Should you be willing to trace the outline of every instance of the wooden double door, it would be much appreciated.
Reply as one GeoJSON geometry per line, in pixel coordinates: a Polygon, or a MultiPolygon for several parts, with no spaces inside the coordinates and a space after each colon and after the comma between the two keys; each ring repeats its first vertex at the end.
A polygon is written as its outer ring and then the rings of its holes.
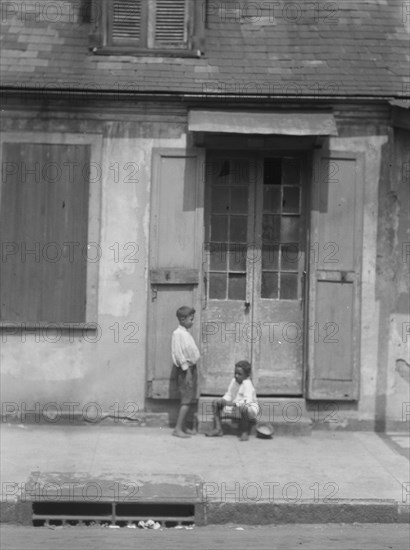
{"type": "Polygon", "coordinates": [[[324,147],[302,153],[215,151],[200,149],[174,149],[154,150],[152,175],[148,325],[147,330],[147,396],[160,399],[178,397],[171,355],[171,335],[177,324],[175,312],[180,305],[192,305],[197,311],[193,334],[201,349],[201,393],[205,395],[222,395],[232,377],[235,362],[244,359],[251,361],[258,395],[305,396],[312,399],[355,400],[359,396],[360,339],[360,309],[364,164],[360,153],[329,150],[324,147]]]}
{"type": "Polygon", "coordinates": [[[205,240],[203,250],[203,266],[204,288],[201,335],[205,376],[202,382],[202,393],[217,394],[224,390],[232,377],[234,365],[237,361],[245,359],[253,364],[253,379],[259,394],[301,395],[303,387],[303,368],[305,308],[306,218],[305,214],[307,168],[303,156],[240,152],[208,152],[205,182],[205,240]]]}

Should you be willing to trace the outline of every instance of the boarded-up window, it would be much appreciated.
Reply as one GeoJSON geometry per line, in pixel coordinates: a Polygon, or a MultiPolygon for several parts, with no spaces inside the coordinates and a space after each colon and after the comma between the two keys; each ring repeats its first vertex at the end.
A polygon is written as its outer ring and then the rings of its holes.
{"type": "Polygon", "coordinates": [[[1,299],[0,322],[37,323],[82,323],[86,321],[87,283],[87,263],[89,259],[87,244],[90,180],[90,162],[91,146],[83,144],[31,143],[4,142],[2,150],[2,175],[0,216],[1,250],[0,293],[1,299]]]}
{"type": "Polygon", "coordinates": [[[94,26],[91,33],[95,53],[99,51],[99,47],[111,49],[119,52],[128,50],[133,51],[181,51],[185,50],[196,51],[201,48],[198,35],[202,34],[204,20],[202,12],[203,6],[201,0],[101,0],[101,4],[94,0],[94,15],[92,19],[94,26]]]}

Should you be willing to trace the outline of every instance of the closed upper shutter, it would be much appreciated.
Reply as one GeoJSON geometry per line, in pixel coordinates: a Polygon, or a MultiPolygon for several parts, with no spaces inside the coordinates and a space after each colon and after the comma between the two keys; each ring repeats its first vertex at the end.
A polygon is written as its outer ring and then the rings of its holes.
{"type": "Polygon", "coordinates": [[[90,28],[90,45],[94,54],[106,48],[109,54],[142,52],[146,53],[151,50],[160,51],[175,50],[175,54],[180,50],[203,51],[203,35],[204,29],[203,2],[199,0],[90,0],[91,13],[90,28]]]}
{"type": "Polygon", "coordinates": [[[155,46],[164,45],[176,47],[185,47],[187,39],[187,5],[186,0],[156,0],[156,6],[155,29],[155,46]]]}
{"type": "Polygon", "coordinates": [[[113,4],[112,25],[111,33],[113,44],[117,43],[134,41],[139,42],[142,38],[142,32],[145,15],[144,4],[146,3],[142,0],[114,0],[113,4]]]}

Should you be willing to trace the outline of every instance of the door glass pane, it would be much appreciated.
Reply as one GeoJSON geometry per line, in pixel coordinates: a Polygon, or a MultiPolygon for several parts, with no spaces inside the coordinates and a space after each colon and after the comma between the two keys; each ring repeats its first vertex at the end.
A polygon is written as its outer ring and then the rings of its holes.
{"type": "Polygon", "coordinates": [[[248,207],[248,189],[243,187],[238,187],[231,190],[231,211],[241,213],[247,213],[248,207]]]}
{"type": "Polygon", "coordinates": [[[235,274],[229,273],[229,285],[228,298],[231,300],[245,300],[246,296],[246,274],[235,274]]]}
{"type": "Polygon", "coordinates": [[[229,209],[229,188],[219,187],[214,187],[212,190],[212,212],[217,213],[226,213],[229,209]]]}
{"type": "Polygon", "coordinates": [[[284,158],[283,161],[283,184],[293,184],[300,185],[301,173],[301,164],[300,159],[294,158],[284,158]]]}
{"type": "Polygon", "coordinates": [[[246,247],[235,246],[234,249],[229,252],[229,271],[246,271],[246,260],[247,252],[246,247]]]}
{"type": "MultiPolygon", "coordinates": [[[[258,242],[258,235],[248,233],[253,225],[255,212],[249,213],[249,185],[254,184],[249,180],[256,170],[250,167],[250,160],[238,153],[237,157],[218,160],[212,168],[210,212],[210,234],[208,286],[210,299],[246,301],[247,292],[247,269],[251,262],[247,262],[247,242],[258,242]]],[[[254,268],[261,278],[261,298],[276,300],[298,300],[301,255],[300,232],[302,200],[301,173],[300,159],[272,157],[263,160],[263,185],[259,192],[263,193],[263,212],[257,215],[257,220],[262,219],[262,227],[257,228],[257,233],[262,232],[262,250],[256,250],[258,267],[254,268]]]]}
{"type": "Polygon", "coordinates": [[[231,171],[230,161],[223,159],[214,159],[207,162],[206,167],[206,175],[207,181],[213,185],[227,185],[229,182],[229,175],[231,171]]]}
{"type": "MultiPolygon", "coordinates": [[[[210,191],[211,195],[209,203],[210,209],[208,220],[210,225],[209,238],[210,243],[206,246],[209,282],[208,289],[210,299],[231,300],[245,300],[247,277],[247,249],[249,214],[249,187],[251,183],[250,178],[255,168],[250,169],[250,159],[238,153],[236,157],[227,157],[210,162],[207,174],[207,184],[211,186],[210,191]]],[[[278,221],[278,230],[281,225],[278,221]]]]}
{"type": "Polygon", "coordinates": [[[231,162],[231,170],[229,182],[232,185],[248,185],[249,181],[249,161],[247,160],[236,159],[231,162]]]}
{"type": "Polygon", "coordinates": [[[210,269],[217,271],[225,271],[227,267],[227,258],[226,245],[223,243],[211,243],[210,249],[208,253],[209,255],[209,261],[210,269]]]}
{"type": "Polygon", "coordinates": [[[264,158],[264,170],[263,179],[264,185],[281,185],[282,173],[282,160],[279,158],[264,158]]]}
{"type": "Polygon", "coordinates": [[[246,243],[247,239],[247,216],[230,216],[230,243],[246,243]]]}
{"type": "Polygon", "coordinates": [[[281,245],[281,269],[291,271],[298,271],[298,265],[300,257],[299,248],[298,244],[291,244],[287,245],[281,245]]]}
{"type": "Polygon", "coordinates": [[[277,243],[279,242],[280,234],[280,216],[276,216],[264,214],[263,217],[262,238],[264,242],[277,243]]]}
{"type": "Polygon", "coordinates": [[[211,273],[209,276],[209,298],[214,299],[226,299],[226,273],[211,273]]]}
{"type": "Polygon", "coordinates": [[[283,213],[299,213],[299,203],[300,189],[296,187],[283,187],[283,194],[282,209],[283,213]]]}
{"type": "Polygon", "coordinates": [[[222,215],[212,216],[211,223],[211,241],[226,241],[228,238],[228,216],[222,215]]]}
{"type": "Polygon", "coordinates": [[[279,246],[275,245],[263,245],[262,252],[262,270],[278,270],[279,266],[279,246]]]}
{"type": "Polygon", "coordinates": [[[276,299],[278,298],[278,273],[262,272],[261,298],[265,298],[276,299]]]}
{"type": "Polygon", "coordinates": [[[281,273],[280,296],[281,299],[297,299],[297,291],[298,273],[281,273]]]}
{"type": "Polygon", "coordinates": [[[263,190],[264,194],[263,201],[263,209],[265,212],[280,213],[281,209],[281,186],[266,186],[263,190]]]}
{"type": "Polygon", "coordinates": [[[300,222],[299,217],[289,217],[283,216],[281,219],[281,236],[280,238],[281,242],[299,242],[299,224],[300,222]]]}
{"type": "Polygon", "coordinates": [[[301,255],[300,232],[302,201],[301,197],[302,189],[300,185],[301,177],[301,160],[294,158],[267,158],[264,160],[263,191],[262,251],[261,297],[273,299],[298,299],[298,279],[300,268],[301,255]]]}

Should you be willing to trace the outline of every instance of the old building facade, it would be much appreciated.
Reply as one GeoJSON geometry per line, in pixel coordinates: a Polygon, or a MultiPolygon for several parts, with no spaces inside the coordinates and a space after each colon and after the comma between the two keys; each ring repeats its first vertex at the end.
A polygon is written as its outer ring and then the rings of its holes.
{"type": "Polygon", "coordinates": [[[1,365],[4,412],[50,408],[80,410],[95,402],[101,411],[126,410],[170,411],[177,395],[170,351],[171,334],[176,325],[175,309],[190,304],[197,310],[194,333],[201,350],[201,396],[223,394],[236,360],[250,359],[259,397],[304,400],[308,411],[321,410],[326,418],[337,406],[339,426],[389,427],[409,420],[409,336],[409,149],[407,49],[410,16],[399,2],[379,2],[324,4],[143,0],[41,2],[2,2],[3,39],[2,70],[3,105],[1,215],[1,316],[2,330],[1,365]]]}

